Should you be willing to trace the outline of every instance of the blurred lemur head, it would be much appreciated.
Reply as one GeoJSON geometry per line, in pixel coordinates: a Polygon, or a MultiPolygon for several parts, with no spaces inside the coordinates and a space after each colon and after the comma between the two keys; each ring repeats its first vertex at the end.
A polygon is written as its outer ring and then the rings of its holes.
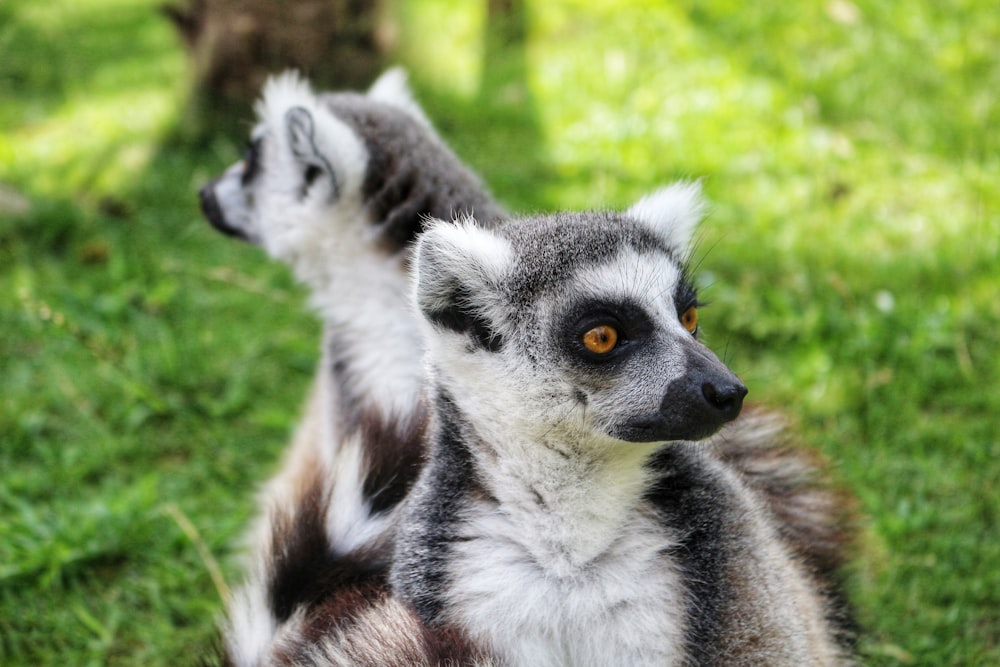
{"type": "Polygon", "coordinates": [[[473,214],[486,222],[505,216],[479,179],[454,154],[438,136],[413,96],[401,69],[392,69],[381,76],[366,93],[315,93],[297,74],[287,73],[269,80],[257,108],[258,121],[242,159],[200,190],[202,211],[211,224],[222,232],[261,246],[273,257],[290,265],[302,279],[315,287],[322,282],[331,261],[346,238],[393,255],[408,247],[431,217],[445,218],[473,214]]]}

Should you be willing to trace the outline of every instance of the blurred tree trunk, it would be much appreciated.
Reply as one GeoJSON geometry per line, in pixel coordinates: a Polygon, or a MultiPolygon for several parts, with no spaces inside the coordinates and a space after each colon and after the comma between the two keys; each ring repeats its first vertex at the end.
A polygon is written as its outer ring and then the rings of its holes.
{"type": "Polygon", "coordinates": [[[185,4],[172,4],[162,8],[180,32],[190,54],[193,84],[188,134],[244,132],[252,113],[252,105],[268,75],[290,68],[301,70],[318,88],[357,88],[366,86],[378,73],[385,44],[379,31],[380,15],[378,0],[180,0],[185,4]]]}

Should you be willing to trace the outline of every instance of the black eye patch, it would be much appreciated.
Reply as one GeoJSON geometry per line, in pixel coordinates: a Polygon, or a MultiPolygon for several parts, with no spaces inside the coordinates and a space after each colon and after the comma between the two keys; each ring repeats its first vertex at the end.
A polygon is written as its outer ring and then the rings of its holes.
{"type": "Polygon", "coordinates": [[[652,320],[645,310],[631,302],[584,301],[573,308],[561,319],[565,323],[560,331],[563,349],[570,357],[590,365],[612,363],[623,360],[634,352],[651,334],[654,328],[652,320]],[[613,329],[616,339],[613,349],[607,352],[597,353],[588,344],[588,333],[601,328],[613,329]]]}

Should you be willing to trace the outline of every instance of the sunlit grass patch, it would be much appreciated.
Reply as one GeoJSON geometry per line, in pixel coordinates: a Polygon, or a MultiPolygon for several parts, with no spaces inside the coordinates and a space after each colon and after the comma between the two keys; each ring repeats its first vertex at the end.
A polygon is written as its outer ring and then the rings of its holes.
{"type": "Polygon", "coordinates": [[[28,190],[46,198],[65,193],[103,195],[131,187],[135,176],[145,171],[158,139],[177,117],[183,60],[168,24],[156,21],[155,8],[148,3],[119,0],[110,3],[62,2],[43,3],[15,2],[16,19],[0,27],[5,62],[0,73],[0,94],[21,104],[0,104],[0,120],[7,128],[0,136],[0,180],[24,182],[28,190]]]}
{"type": "Polygon", "coordinates": [[[3,151],[16,157],[9,173],[0,176],[30,183],[32,193],[38,196],[52,196],[67,192],[96,193],[108,194],[130,188],[136,175],[152,167],[150,161],[157,147],[149,139],[161,135],[175,117],[176,101],[173,90],[131,90],[131,91],[76,101],[8,142],[3,151]]]}

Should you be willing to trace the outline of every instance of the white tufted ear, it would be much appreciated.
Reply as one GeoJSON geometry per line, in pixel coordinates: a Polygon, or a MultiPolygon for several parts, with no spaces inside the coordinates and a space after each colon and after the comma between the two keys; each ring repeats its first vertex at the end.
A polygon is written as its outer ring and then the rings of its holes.
{"type": "Polygon", "coordinates": [[[291,108],[299,107],[315,114],[316,98],[309,84],[295,70],[289,70],[279,75],[270,77],[265,84],[262,95],[255,108],[260,121],[273,127],[278,127],[283,124],[286,111],[291,108]]]}
{"type": "Polygon", "coordinates": [[[490,323],[493,319],[494,297],[512,262],[513,253],[508,241],[496,235],[493,231],[479,227],[473,218],[449,224],[439,220],[432,221],[418,241],[415,253],[416,301],[423,316],[435,326],[469,335],[481,348],[496,351],[502,343],[490,323]]]}
{"type": "Polygon", "coordinates": [[[407,113],[419,122],[429,128],[431,124],[420,105],[416,101],[408,83],[408,75],[402,67],[393,67],[382,74],[370,87],[367,94],[372,99],[397,108],[407,113]]]}
{"type": "Polygon", "coordinates": [[[626,215],[644,224],[664,240],[670,248],[674,250],[682,261],[688,258],[694,230],[704,214],[705,206],[701,193],[701,186],[699,181],[681,181],[660,189],[642,198],[627,210],[626,215]]]}

